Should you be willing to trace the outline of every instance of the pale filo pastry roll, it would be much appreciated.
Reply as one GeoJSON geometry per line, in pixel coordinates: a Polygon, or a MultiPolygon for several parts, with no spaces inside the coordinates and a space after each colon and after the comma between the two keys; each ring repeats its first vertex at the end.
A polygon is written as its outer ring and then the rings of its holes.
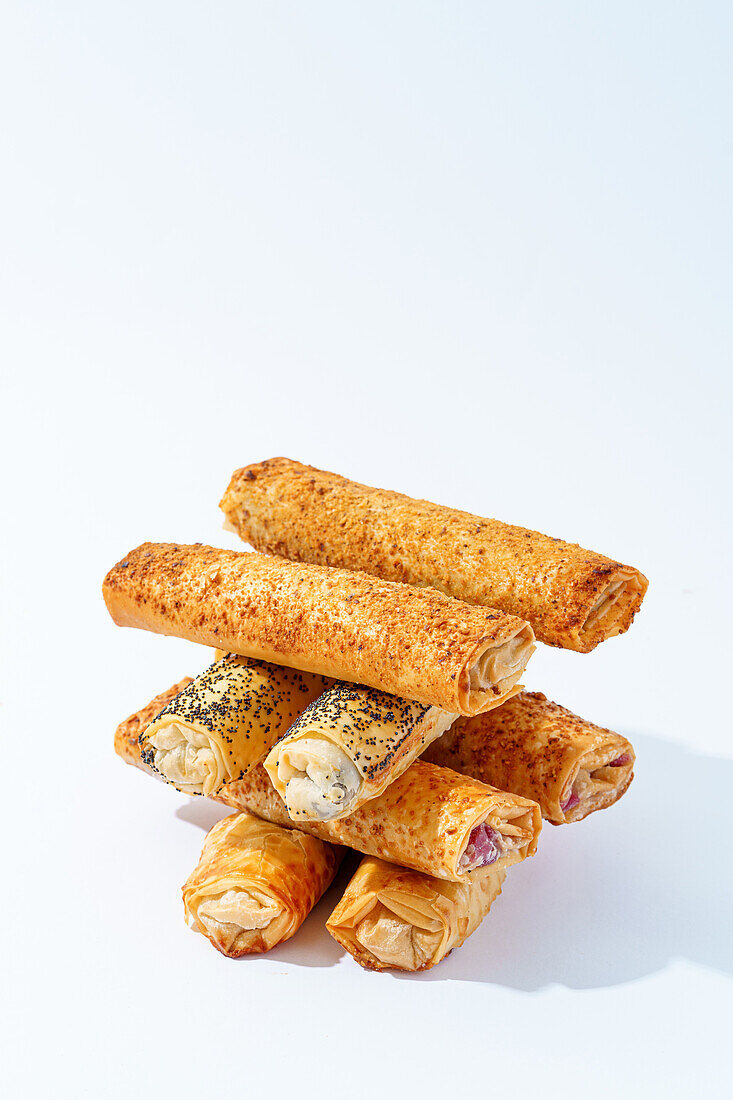
{"type": "MultiPolygon", "coordinates": [[[[347,817],[331,821],[300,820],[297,829],[324,841],[334,843],[445,879],[463,881],[485,866],[507,867],[535,854],[542,822],[539,805],[531,800],[499,790],[451,770],[418,760],[380,795],[347,817]]],[[[248,812],[277,825],[294,827],[285,804],[261,763],[214,794],[214,798],[236,810],[248,812]]],[[[155,775],[141,760],[139,743],[134,737],[119,735],[115,735],[115,749],[124,761],[155,775]]],[[[134,717],[122,725],[129,729],[134,717]]]]}
{"type": "Polygon", "coordinates": [[[390,580],[430,586],[469,603],[500,609],[529,621],[540,641],[586,653],[603,641],[627,630],[640,606],[648,586],[647,578],[637,569],[571,543],[534,531],[386,490],[366,486],[286,458],[274,458],[236,470],[220,504],[229,526],[257,550],[279,554],[294,560],[359,570],[390,580]]]}
{"type": "Polygon", "coordinates": [[[478,927],[501,891],[506,873],[504,868],[488,868],[469,882],[450,882],[402,868],[373,857],[364,857],[326,924],[328,931],[362,967],[372,970],[420,971],[430,969],[463,943],[478,927]]]}
{"type": "Polygon", "coordinates": [[[173,698],[140,734],[141,758],[168,782],[186,794],[210,796],[232,779],[239,778],[264,757],[277,739],[299,715],[331,683],[323,677],[229,653],[217,661],[173,698]]]}
{"type": "Polygon", "coordinates": [[[231,958],[267,951],[294,935],[331,882],[343,853],[338,849],[311,836],[264,821],[246,812],[234,814],[217,823],[207,835],[198,864],[182,889],[186,921],[191,928],[207,937],[216,949],[231,958]]]}
{"type": "Polygon", "coordinates": [[[540,693],[523,692],[489,714],[465,720],[460,718],[448,732],[426,750],[426,759],[537,801],[544,817],[554,825],[579,821],[594,811],[611,806],[623,795],[632,781],[635,756],[632,744],[619,734],[584,720],[540,693]]]}
{"type": "Polygon", "coordinates": [[[474,607],[435,591],[377,579],[358,572],[297,563],[260,554],[216,549],[208,546],[146,543],[131,552],[109,572],[102,587],[107,607],[116,624],[177,636],[234,653],[372,687],[454,713],[475,714],[495,705],[514,691],[534,647],[532,627],[517,617],[483,607],[474,607]]]}
{"type": "Polygon", "coordinates": [[[348,816],[365,803],[377,797],[404,772],[428,745],[448,729],[457,716],[435,707],[403,699],[375,689],[339,682],[312,702],[271,750],[263,764],[276,789],[285,802],[290,816],[296,823],[304,819],[329,820],[348,816]]]}

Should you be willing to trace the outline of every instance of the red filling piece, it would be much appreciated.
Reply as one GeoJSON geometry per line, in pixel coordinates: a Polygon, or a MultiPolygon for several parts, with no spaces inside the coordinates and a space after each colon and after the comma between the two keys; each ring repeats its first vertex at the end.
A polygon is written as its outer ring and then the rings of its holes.
{"type": "Polygon", "coordinates": [[[495,862],[502,855],[498,831],[482,822],[472,830],[462,861],[472,868],[486,866],[495,862]]]}
{"type": "Polygon", "coordinates": [[[628,763],[631,758],[629,753],[625,753],[610,762],[608,766],[615,767],[619,767],[624,765],[628,763]]]}
{"type": "Polygon", "coordinates": [[[567,798],[561,805],[562,812],[565,812],[577,805],[580,801],[580,796],[574,791],[572,790],[567,798]]]}

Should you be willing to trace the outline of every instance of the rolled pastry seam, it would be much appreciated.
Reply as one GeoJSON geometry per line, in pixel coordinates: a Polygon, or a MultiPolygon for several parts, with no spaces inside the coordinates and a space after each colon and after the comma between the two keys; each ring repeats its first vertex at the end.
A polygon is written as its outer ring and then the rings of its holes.
{"type": "Polygon", "coordinates": [[[459,719],[445,735],[431,744],[424,757],[434,763],[538,801],[543,817],[555,825],[582,820],[593,812],[610,806],[622,796],[632,781],[635,756],[631,743],[622,736],[584,720],[540,693],[523,692],[492,712],[469,719],[459,719]]]}
{"type": "Polygon", "coordinates": [[[240,553],[198,545],[143,544],[115,566],[106,577],[103,589],[108,610],[116,623],[180,637],[250,657],[372,687],[454,713],[475,714],[498,704],[514,690],[534,648],[532,628],[520,619],[500,611],[471,606],[429,589],[375,579],[363,573],[292,562],[254,553],[240,553]]]}
{"type": "Polygon", "coordinates": [[[237,813],[218,822],[207,835],[198,864],[182,889],[186,921],[191,928],[207,937],[216,949],[231,958],[268,951],[294,934],[331,883],[343,853],[335,847],[297,831],[277,826],[246,813],[237,813]]]}
{"type": "Polygon", "coordinates": [[[418,971],[430,969],[463,943],[478,927],[501,891],[506,873],[504,868],[490,867],[479,873],[469,882],[447,882],[422,873],[401,868],[374,857],[365,857],[350,881],[343,896],[326,923],[327,930],[363,968],[374,970],[396,969],[406,971],[418,971]]]}
{"type": "Polygon", "coordinates": [[[127,763],[158,778],[162,778],[142,758],[139,742],[140,735],[153,720],[174,700],[176,696],[194,681],[189,677],[184,677],[181,681],[153,698],[147,705],[119,724],[115,732],[114,741],[115,752],[127,763]]]}
{"type": "Polygon", "coordinates": [[[426,747],[448,729],[458,716],[437,708],[399,698],[376,689],[339,682],[311,703],[269,753],[263,764],[293,820],[332,820],[348,816],[356,809],[379,795],[404,772],[426,747]]]}
{"type": "Polygon", "coordinates": [[[362,485],[286,458],[275,458],[236,470],[220,504],[229,524],[256,549],[300,561],[358,570],[389,580],[429,586],[472,604],[498,608],[529,621],[540,641],[586,653],[603,641],[628,629],[643,600],[649,582],[638,570],[572,544],[533,531],[399,494],[362,485]]]}
{"type": "Polygon", "coordinates": [[[240,777],[264,757],[277,739],[297,717],[331,683],[323,677],[229,653],[217,661],[175,697],[140,735],[142,760],[159,773],[164,780],[186,794],[210,796],[230,780],[240,777]]]}

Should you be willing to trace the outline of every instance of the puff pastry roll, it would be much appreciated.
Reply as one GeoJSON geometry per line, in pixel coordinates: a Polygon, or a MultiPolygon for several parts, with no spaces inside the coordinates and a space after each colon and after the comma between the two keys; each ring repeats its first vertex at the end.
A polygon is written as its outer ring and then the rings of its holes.
{"type": "Polygon", "coordinates": [[[448,882],[414,871],[406,870],[372,857],[364,857],[326,924],[329,933],[366,969],[416,971],[430,969],[463,943],[478,927],[501,891],[506,872],[503,868],[488,868],[469,882],[448,882]]]}
{"type": "Polygon", "coordinates": [[[241,776],[264,757],[276,740],[298,716],[331,683],[320,676],[228,653],[177,694],[140,734],[141,758],[169,783],[188,795],[212,795],[227,782],[241,776]]]}
{"type": "Polygon", "coordinates": [[[332,881],[343,853],[313,837],[263,821],[247,813],[237,813],[218,822],[207,835],[198,865],[183,887],[184,912],[188,926],[206,936],[216,949],[231,958],[268,951],[295,933],[332,881]]]}
{"type": "Polygon", "coordinates": [[[276,789],[285,802],[290,816],[296,822],[304,819],[329,820],[348,816],[365,803],[378,796],[407,769],[424,748],[448,729],[457,715],[358,685],[338,683],[311,703],[269,753],[264,765],[276,789]]]}
{"type": "Polygon", "coordinates": [[[255,553],[241,553],[204,546],[148,543],[135,549],[109,572],[103,586],[104,598],[114,622],[187,639],[243,655],[373,687],[455,713],[474,714],[491,707],[512,692],[534,648],[532,628],[514,616],[461,603],[434,591],[375,579],[361,573],[294,563],[255,553]]]}
{"type": "Polygon", "coordinates": [[[460,719],[443,737],[428,748],[425,756],[434,762],[535,800],[539,803],[544,817],[554,825],[578,821],[594,811],[610,806],[624,794],[632,780],[635,757],[631,743],[624,737],[586,721],[539,693],[523,692],[490,714],[466,720],[460,719]]]}
{"type": "Polygon", "coordinates": [[[236,471],[220,504],[231,527],[257,550],[280,554],[293,560],[356,569],[390,580],[429,586],[472,604],[499,608],[529,621],[541,642],[587,653],[602,641],[628,630],[649,584],[638,570],[577,546],[533,531],[380,489],[371,488],[285,458],[274,458],[236,471]]]}

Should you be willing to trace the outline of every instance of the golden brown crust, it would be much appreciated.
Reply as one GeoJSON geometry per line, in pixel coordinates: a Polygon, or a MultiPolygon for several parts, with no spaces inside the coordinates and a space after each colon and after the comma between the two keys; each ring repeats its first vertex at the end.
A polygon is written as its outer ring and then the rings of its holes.
{"type": "Polygon", "coordinates": [[[114,734],[114,750],[125,762],[151,774],[155,774],[142,760],[138,739],[141,733],[166,706],[185,688],[193,682],[191,677],[185,677],[180,681],[155,697],[144,707],[119,724],[114,734]]]}
{"type": "Polygon", "coordinates": [[[532,531],[385,490],[365,486],[286,458],[273,458],[235,471],[220,504],[228,520],[243,538],[258,550],[282,555],[293,560],[357,569],[391,580],[430,586],[472,604],[496,607],[529,621],[540,641],[587,653],[603,640],[628,630],[649,583],[639,571],[578,546],[532,531]],[[598,604],[610,590],[604,616],[598,617],[598,604]]]}
{"type": "Polygon", "coordinates": [[[555,825],[580,820],[595,810],[610,806],[620,798],[633,779],[634,751],[629,741],[614,732],[585,721],[565,708],[548,700],[542,693],[523,692],[488,714],[457,721],[446,734],[427,748],[425,759],[537,801],[545,818],[555,825]],[[564,809],[574,791],[578,801],[564,809]],[[625,758],[623,765],[611,766],[611,761],[625,758]]]}
{"type": "Polygon", "coordinates": [[[373,857],[365,857],[350,881],[343,896],[326,923],[327,930],[364,969],[419,971],[430,969],[463,943],[478,927],[501,890],[506,871],[489,868],[469,882],[450,882],[398,867],[373,857]]]}
{"type": "Polygon", "coordinates": [[[288,939],[296,932],[332,881],[342,855],[341,851],[310,836],[266,822],[247,813],[239,813],[218,822],[207,835],[198,864],[182,888],[184,909],[189,925],[207,937],[216,949],[231,958],[267,951],[288,939]],[[256,914],[250,926],[204,917],[206,903],[217,902],[226,891],[245,898],[245,905],[256,914]]]}
{"type": "Polygon", "coordinates": [[[471,714],[495,705],[514,686],[478,688],[470,681],[474,665],[483,655],[517,637],[532,638],[531,628],[518,619],[499,611],[470,606],[433,591],[375,579],[365,574],[294,563],[255,553],[241,553],[204,546],[147,543],[132,551],[107,574],[102,591],[109,611],[117,625],[139,627],[306,671],[365,684],[456,713],[471,714]]]}
{"type": "MultiPolygon", "coordinates": [[[[380,795],[346,818],[330,821],[298,821],[296,827],[322,839],[445,879],[463,881],[475,874],[461,871],[459,864],[472,830],[483,822],[507,836],[517,836],[520,842],[518,849],[495,863],[495,867],[506,867],[536,853],[542,815],[536,802],[500,791],[450,770],[418,760],[380,795]]],[[[258,766],[241,780],[225,786],[217,797],[232,808],[247,810],[282,825],[293,825],[284,803],[275,790],[262,766],[258,766]]]]}
{"type": "MultiPolygon", "coordinates": [[[[434,765],[417,761],[381,795],[345,819],[321,822],[298,822],[297,829],[322,840],[334,843],[445,879],[464,881],[482,872],[465,872],[458,867],[472,829],[481,823],[494,828],[517,847],[493,865],[496,869],[509,866],[535,853],[541,828],[540,807],[533,801],[497,790],[473,779],[434,765]]],[[[292,827],[286,806],[276,791],[262,765],[257,765],[242,779],[228,784],[214,797],[237,811],[247,811],[275,824],[292,827]]],[[[127,762],[139,765],[140,746],[127,740],[116,748],[127,762]]]]}

